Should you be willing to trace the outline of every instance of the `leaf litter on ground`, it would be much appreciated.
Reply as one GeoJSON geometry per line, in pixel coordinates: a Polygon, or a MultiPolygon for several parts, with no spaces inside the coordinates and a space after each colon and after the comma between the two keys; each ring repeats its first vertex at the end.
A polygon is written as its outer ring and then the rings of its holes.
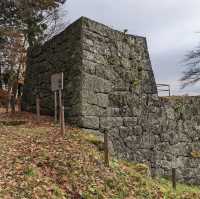
{"type": "Polygon", "coordinates": [[[106,199],[173,199],[200,199],[200,191],[199,187],[178,184],[176,192],[172,190],[170,182],[164,179],[152,179],[149,175],[149,170],[147,166],[142,164],[136,164],[110,157],[110,168],[104,167],[104,156],[102,148],[103,144],[101,139],[94,134],[85,132],[77,128],[66,126],[65,138],[60,137],[60,128],[52,122],[52,118],[42,116],[40,124],[37,124],[36,115],[27,113],[8,114],[0,113],[0,143],[0,198],[5,199],[20,199],[24,198],[39,199],[106,199]],[[18,123],[15,121],[25,121],[18,123]]]}

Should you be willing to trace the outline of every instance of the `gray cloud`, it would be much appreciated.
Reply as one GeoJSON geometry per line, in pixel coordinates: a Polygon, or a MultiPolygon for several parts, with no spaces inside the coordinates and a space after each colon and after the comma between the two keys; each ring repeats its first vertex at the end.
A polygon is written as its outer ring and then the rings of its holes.
{"type": "Polygon", "coordinates": [[[200,11],[199,13],[200,4],[200,0],[167,0],[163,1],[157,0],[100,0],[69,0],[65,7],[68,11],[68,18],[72,22],[81,16],[86,16],[93,19],[120,30],[128,29],[130,34],[142,35],[147,37],[152,63],[155,72],[156,80],[160,83],[170,83],[174,94],[181,94],[185,92],[192,94],[197,93],[199,88],[198,85],[188,88],[184,91],[180,90],[179,80],[183,69],[181,61],[184,59],[185,54],[199,43],[200,39],[200,35],[194,33],[200,30],[200,25],[199,21],[200,17],[200,11]]]}

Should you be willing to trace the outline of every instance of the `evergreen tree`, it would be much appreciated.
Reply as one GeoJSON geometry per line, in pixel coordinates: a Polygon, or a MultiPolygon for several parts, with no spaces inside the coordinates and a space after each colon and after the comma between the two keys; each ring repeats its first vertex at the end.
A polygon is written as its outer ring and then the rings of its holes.
{"type": "Polygon", "coordinates": [[[66,0],[1,0],[0,5],[1,14],[0,15],[0,28],[13,28],[18,30],[23,33],[28,43],[28,46],[32,47],[32,46],[36,45],[42,41],[45,37],[47,35],[44,35],[45,31],[48,27],[48,22],[53,19],[53,20],[57,20],[58,19],[58,15],[57,14],[59,6],[60,6],[65,3],[66,0]]]}

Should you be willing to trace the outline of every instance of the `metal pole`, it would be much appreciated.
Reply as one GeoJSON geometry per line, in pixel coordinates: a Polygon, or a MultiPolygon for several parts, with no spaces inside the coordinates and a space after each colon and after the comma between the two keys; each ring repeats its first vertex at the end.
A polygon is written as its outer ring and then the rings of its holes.
{"type": "Polygon", "coordinates": [[[171,89],[169,85],[169,96],[171,96],[171,89]]]}

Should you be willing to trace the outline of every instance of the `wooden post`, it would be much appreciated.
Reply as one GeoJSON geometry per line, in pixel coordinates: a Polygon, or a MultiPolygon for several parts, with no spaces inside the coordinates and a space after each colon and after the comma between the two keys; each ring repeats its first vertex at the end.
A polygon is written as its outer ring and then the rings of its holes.
{"type": "Polygon", "coordinates": [[[62,91],[60,88],[59,93],[59,114],[61,131],[61,134],[64,138],[65,126],[65,120],[64,111],[64,107],[62,101],[62,91]]]}
{"type": "Polygon", "coordinates": [[[6,113],[9,113],[10,105],[10,96],[9,94],[7,103],[6,108],[6,113]]]}
{"type": "Polygon", "coordinates": [[[176,189],[176,157],[173,151],[172,160],[172,186],[175,191],[176,189]]]}
{"type": "Polygon", "coordinates": [[[18,101],[18,111],[21,112],[22,110],[21,100],[21,96],[19,96],[18,101]]]}
{"type": "Polygon", "coordinates": [[[51,89],[54,93],[55,102],[54,106],[55,110],[55,122],[57,122],[57,113],[59,116],[59,122],[61,130],[61,135],[64,136],[65,128],[65,124],[64,109],[62,97],[63,83],[63,72],[59,73],[57,73],[52,75],[51,78],[51,89]],[[57,101],[57,90],[59,93],[59,100],[57,104],[57,101]],[[59,102],[59,114],[57,110],[57,105],[59,102]]]}
{"type": "Polygon", "coordinates": [[[172,186],[175,191],[176,189],[176,168],[172,168],[172,186]]]}
{"type": "Polygon", "coordinates": [[[15,98],[14,94],[11,94],[11,112],[14,113],[15,113],[15,98]]]}
{"type": "Polygon", "coordinates": [[[37,119],[37,123],[41,122],[40,121],[40,100],[39,95],[36,95],[36,109],[37,119]]]}
{"type": "Polygon", "coordinates": [[[109,167],[109,154],[108,139],[108,134],[106,130],[104,132],[104,151],[105,155],[104,153],[105,161],[105,166],[108,167],[109,167]]]}
{"type": "Polygon", "coordinates": [[[59,93],[59,119],[60,127],[62,124],[62,120],[61,122],[62,114],[62,91],[60,88],[59,93]]]}
{"type": "Polygon", "coordinates": [[[58,120],[58,113],[57,106],[58,108],[57,99],[57,93],[55,90],[54,95],[54,120],[56,124],[58,120]]]}
{"type": "Polygon", "coordinates": [[[62,112],[61,115],[61,133],[62,137],[64,137],[65,131],[65,121],[64,110],[64,106],[62,106],[61,111],[62,112]]]}

